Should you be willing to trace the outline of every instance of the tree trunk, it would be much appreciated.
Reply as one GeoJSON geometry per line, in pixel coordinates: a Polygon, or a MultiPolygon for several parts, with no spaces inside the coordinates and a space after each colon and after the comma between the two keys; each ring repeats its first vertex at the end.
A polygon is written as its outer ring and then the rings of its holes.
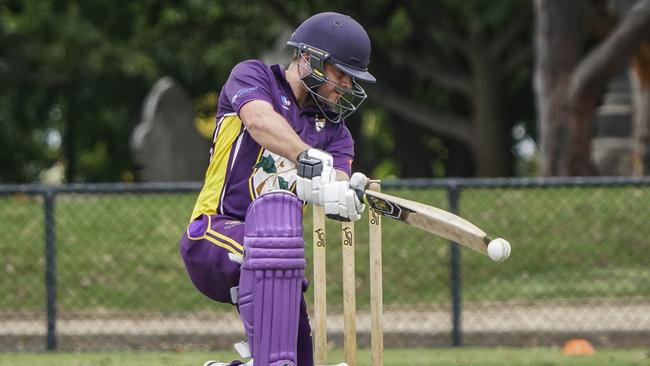
{"type": "Polygon", "coordinates": [[[576,158],[570,158],[570,149],[571,137],[580,130],[578,120],[573,120],[569,129],[565,121],[571,121],[573,113],[577,108],[568,104],[566,92],[572,76],[572,72],[577,64],[578,60],[578,54],[580,6],[578,1],[554,0],[535,0],[536,28],[536,55],[535,78],[536,100],[539,118],[538,124],[540,141],[542,148],[541,175],[545,176],[564,175],[570,175],[569,164],[576,158]]]}
{"type": "Polygon", "coordinates": [[[632,134],[633,146],[633,175],[638,176],[648,175],[650,172],[650,43],[644,43],[633,59],[633,63],[631,75],[632,83],[633,115],[633,129],[632,134]]]}
{"type": "Polygon", "coordinates": [[[650,0],[637,0],[621,19],[619,23],[612,32],[580,61],[574,72],[568,91],[568,102],[575,104],[574,117],[571,121],[571,130],[573,134],[570,144],[570,159],[569,174],[574,175],[581,175],[590,174],[592,170],[590,162],[591,150],[591,129],[593,111],[608,80],[625,67],[638,51],[643,42],[647,40],[650,33],[650,0]]]}
{"type": "Polygon", "coordinates": [[[468,144],[451,139],[447,139],[445,142],[448,152],[448,157],[445,163],[445,177],[471,177],[476,176],[476,161],[473,155],[473,151],[468,144]]]}
{"type": "Polygon", "coordinates": [[[511,175],[512,160],[510,135],[507,130],[507,117],[502,106],[501,79],[498,65],[494,64],[492,59],[485,55],[489,52],[485,46],[487,42],[478,34],[474,34],[471,41],[472,46],[470,60],[473,76],[473,89],[470,96],[473,110],[473,132],[472,147],[477,169],[476,175],[482,177],[490,177],[507,176],[511,175]]]}
{"type": "Polygon", "coordinates": [[[432,175],[432,159],[431,152],[424,146],[422,136],[428,132],[424,128],[417,126],[409,125],[407,121],[403,120],[399,114],[394,113],[390,113],[388,118],[390,123],[395,145],[395,154],[399,163],[399,176],[402,178],[417,178],[428,177],[432,175]]]}
{"type": "Polygon", "coordinates": [[[638,0],[622,19],[612,32],[578,63],[578,43],[583,13],[582,2],[559,0],[535,0],[537,20],[536,39],[536,80],[537,101],[540,118],[539,122],[543,156],[542,161],[542,174],[546,176],[551,175],[587,175],[592,173],[591,154],[592,117],[595,106],[607,81],[628,63],[650,32],[650,0],[638,0]]]}
{"type": "Polygon", "coordinates": [[[582,98],[578,99],[569,97],[566,101],[571,112],[569,123],[568,166],[564,175],[577,176],[581,176],[592,175],[594,171],[591,162],[591,144],[593,132],[592,124],[594,111],[596,105],[596,98],[582,98]]]}

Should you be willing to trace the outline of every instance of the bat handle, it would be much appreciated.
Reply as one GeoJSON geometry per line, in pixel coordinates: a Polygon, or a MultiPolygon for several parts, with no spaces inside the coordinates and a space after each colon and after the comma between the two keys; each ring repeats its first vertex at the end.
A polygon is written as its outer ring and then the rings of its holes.
{"type": "Polygon", "coordinates": [[[365,187],[361,188],[355,187],[354,189],[357,196],[362,203],[364,202],[365,194],[365,190],[370,188],[372,184],[378,184],[382,181],[378,180],[369,179],[368,182],[365,187]]]}
{"type": "Polygon", "coordinates": [[[355,188],[354,190],[356,194],[359,199],[359,200],[362,204],[364,202],[365,190],[363,189],[355,188]]]}

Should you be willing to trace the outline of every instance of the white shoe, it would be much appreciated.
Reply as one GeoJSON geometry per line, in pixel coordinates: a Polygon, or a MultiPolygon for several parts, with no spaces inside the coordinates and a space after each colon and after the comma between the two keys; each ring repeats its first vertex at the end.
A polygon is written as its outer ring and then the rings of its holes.
{"type": "MultiPolygon", "coordinates": [[[[244,359],[252,357],[248,343],[244,341],[234,344],[234,347],[238,354],[244,359]]],[[[229,366],[231,363],[225,363],[217,361],[210,360],[205,362],[202,366],[229,366]]],[[[240,366],[253,366],[253,361],[251,358],[249,361],[240,366]]]]}
{"type": "Polygon", "coordinates": [[[235,344],[234,345],[234,349],[237,351],[241,358],[245,358],[244,359],[253,357],[248,343],[244,341],[242,341],[235,344]]]}
{"type": "MultiPolygon", "coordinates": [[[[232,363],[226,363],[218,361],[210,360],[211,361],[207,361],[202,365],[205,366],[228,366],[232,363]]],[[[253,361],[252,359],[247,362],[241,365],[242,366],[253,366],[253,361]]]]}

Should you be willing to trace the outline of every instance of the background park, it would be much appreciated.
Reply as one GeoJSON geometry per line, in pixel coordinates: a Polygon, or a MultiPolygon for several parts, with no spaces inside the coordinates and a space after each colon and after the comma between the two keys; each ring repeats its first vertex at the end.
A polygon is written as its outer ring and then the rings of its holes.
{"type": "MultiPolygon", "coordinates": [[[[0,345],[0,365],[199,365],[208,359],[235,360],[231,345],[244,337],[235,309],[210,302],[191,286],[178,253],[178,241],[190,215],[207,164],[217,96],[233,65],[251,57],[285,65],[290,57],[284,44],[293,28],[313,12],[335,11],[351,15],[366,27],[373,43],[370,69],[379,83],[366,86],[370,97],[346,123],[357,142],[353,168],[381,181],[385,192],[454,211],[512,244],[512,258],[500,264],[397,222],[384,220],[384,293],[386,365],[650,365],[650,228],[650,191],[650,0],[290,1],[124,1],[0,1],[0,345]],[[585,339],[596,350],[576,357],[563,347],[573,339],[585,339]]],[[[337,223],[328,222],[328,295],[331,363],[341,361],[341,260],[337,223]]],[[[359,364],[369,366],[367,219],[356,226],[359,364]]],[[[311,213],[305,212],[306,249],[311,249],[311,213]]]]}

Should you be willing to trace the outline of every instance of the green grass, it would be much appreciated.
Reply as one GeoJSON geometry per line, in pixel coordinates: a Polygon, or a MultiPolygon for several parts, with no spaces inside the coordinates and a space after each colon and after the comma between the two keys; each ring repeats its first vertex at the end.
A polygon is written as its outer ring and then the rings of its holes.
{"type": "MultiPolygon", "coordinates": [[[[581,298],[650,297],[650,268],[647,264],[650,250],[650,229],[647,205],[650,200],[650,188],[624,188],[553,189],[463,190],[461,197],[461,214],[489,233],[507,238],[513,245],[512,257],[504,263],[496,264],[485,257],[462,249],[463,298],[464,302],[581,298]]],[[[157,312],[161,313],[213,311],[215,306],[195,290],[186,275],[178,251],[178,241],[189,217],[196,194],[158,194],[150,195],[60,195],[56,201],[58,294],[60,312],[157,312]]],[[[446,304],[449,300],[449,246],[447,242],[400,223],[384,218],[384,296],[386,306],[446,304]]],[[[0,197],[0,249],[3,259],[0,269],[0,293],[13,295],[0,297],[0,311],[42,311],[44,300],[44,263],[42,202],[38,199],[19,197],[0,197]]],[[[341,297],[340,238],[337,223],[328,222],[328,297],[330,306],[336,307],[341,297]]],[[[366,306],[369,298],[368,283],[367,217],[356,225],[357,255],[357,300],[360,307],[366,306]]],[[[446,208],[446,193],[442,190],[387,190],[392,194],[446,208]]],[[[311,213],[307,210],[305,223],[308,266],[307,273],[311,274],[311,213]]]]}
{"type": "MultiPolygon", "coordinates": [[[[551,348],[517,349],[503,348],[491,349],[463,348],[461,349],[413,349],[387,350],[385,354],[385,366],[451,366],[455,365],[472,366],[501,366],[505,365],[548,366],[601,366],[605,365],[628,366],[650,365],[650,358],[648,350],[639,349],[623,350],[598,350],[593,356],[564,356],[559,349],[551,348]]],[[[186,352],[179,353],[53,353],[31,354],[0,354],[0,366],[138,366],[142,365],[197,366],[209,359],[230,360],[236,356],[231,352],[186,352]]],[[[361,350],[358,356],[358,366],[370,365],[370,355],[368,350],[361,350]]],[[[330,354],[329,358],[332,363],[342,361],[342,352],[338,351],[330,354]]]]}

